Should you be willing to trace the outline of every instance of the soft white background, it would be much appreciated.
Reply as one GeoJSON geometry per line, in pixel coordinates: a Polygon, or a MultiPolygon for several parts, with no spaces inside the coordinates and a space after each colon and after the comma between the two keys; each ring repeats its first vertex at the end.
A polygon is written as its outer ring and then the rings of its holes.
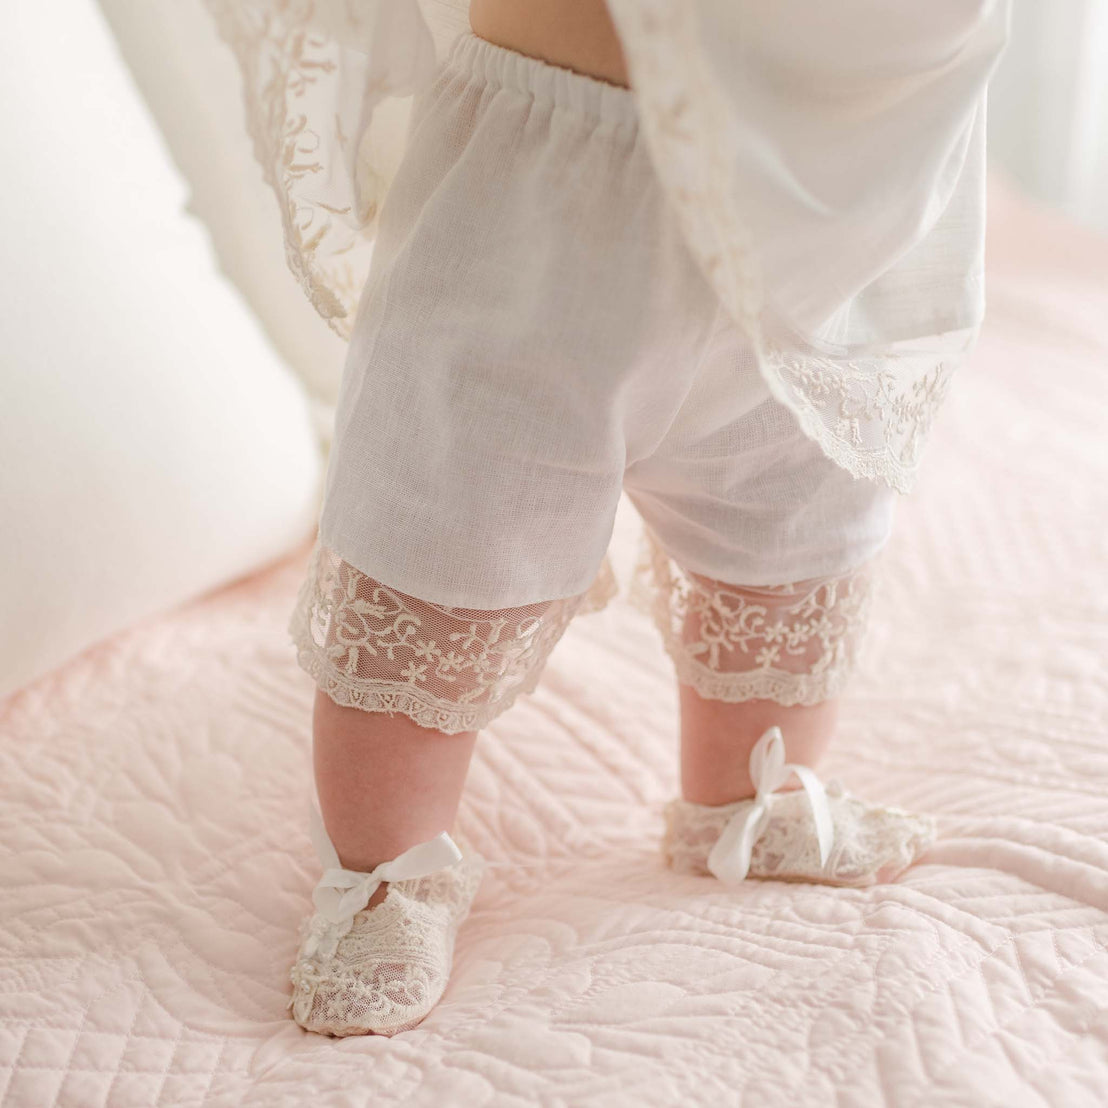
{"type": "Polygon", "coordinates": [[[303,542],[313,527],[322,464],[304,386],[280,358],[237,288],[220,274],[204,224],[183,211],[191,188],[178,170],[133,83],[95,0],[38,0],[11,7],[0,42],[0,116],[6,158],[0,180],[0,337],[0,696],[21,687],[95,641],[263,567],[303,542]]]}
{"type": "Polygon", "coordinates": [[[1034,196],[1052,204],[1083,223],[1108,233],[1108,0],[1015,0],[1010,45],[990,88],[989,139],[993,162],[1003,166],[1034,196]]]}

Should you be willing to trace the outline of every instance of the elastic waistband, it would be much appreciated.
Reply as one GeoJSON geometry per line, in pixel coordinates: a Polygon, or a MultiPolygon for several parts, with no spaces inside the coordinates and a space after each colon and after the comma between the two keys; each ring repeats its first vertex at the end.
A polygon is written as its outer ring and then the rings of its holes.
{"type": "Polygon", "coordinates": [[[459,34],[444,61],[444,67],[480,77],[488,84],[513,89],[533,95],[536,99],[572,110],[584,116],[630,126],[637,126],[638,115],[634,95],[630,89],[531,57],[481,38],[470,30],[459,34]]]}

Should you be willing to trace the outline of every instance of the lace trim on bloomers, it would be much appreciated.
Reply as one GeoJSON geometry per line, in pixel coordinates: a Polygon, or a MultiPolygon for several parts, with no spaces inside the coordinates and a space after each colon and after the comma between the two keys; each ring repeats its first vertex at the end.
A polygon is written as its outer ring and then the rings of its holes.
{"type": "Polygon", "coordinates": [[[645,527],[629,591],[629,601],[652,618],[662,636],[666,652],[674,662],[677,678],[704,698],[733,702],[766,698],[784,706],[816,704],[841,694],[853,670],[863,641],[876,578],[872,562],[844,576],[814,579],[794,584],[765,587],[736,586],[712,580],[680,568],[645,527]]]}
{"type": "Polygon", "coordinates": [[[534,691],[548,656],[575,615],[601,610],[619,590],[607,557],[590,589],[576,596],[491,612],[436,605],[399,592],[357,570],[317,540],[287,628],[296,647],[298,663],[335,703],[368,711],[402,712],[419,725],[448,733],[479,730],[512,705],[518,695],[534,691]]]}

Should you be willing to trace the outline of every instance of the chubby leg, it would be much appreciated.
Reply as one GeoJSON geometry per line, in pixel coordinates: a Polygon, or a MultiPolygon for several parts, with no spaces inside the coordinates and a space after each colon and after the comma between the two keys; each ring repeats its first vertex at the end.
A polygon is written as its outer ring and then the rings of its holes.
{"type": "MultiPolygon", "coordinates": [[[[833,739],[841,694],[854,666],[868,615],[874,570],[868,564],[842,575],[774,586],[744,586],[715,580],[682,569],[648,533],[637,569],[632,596],[652,615],[674,664],[679,689],[681,721],[681,783],[684,800],[718,806],[755,795],[749,771],[750,752],[769,727],[778,726],[784,735],[789,762],[815,768],[833,739]]],[[[800,787],[794,776],[784,789],[800,787]]]]}
{"type": "Polygon", "coordinates": [[[305,1029],[334,1035],[393,1034],[419,1024],[441,998],[451,972],[454,939],[480,883],[483,864],[454,826],[478,731],[536,685],[547,656],[574,614],[589,603],[588,595],[492,612],[446,607],[406,595],[364,574],[318,542],[288,628],[298,649],[298,662],[317,682],[313,722],[314,777],[328,844],[320,845],[323,873],[313,896],[316,910],[306,923],[292,972],[294,1017],[305,1029]],[[450,835],[463,854],[459,861],[441,843],[424,846],[442,831],[450,835]],[[378,883],[372,872],[383,863],[394,863],[389,881],[378,883]]]}
{"type": "MultiPolygon", "coordinates": [[[[832,694],[846,675],[841,670],[852,661],[867,582],[862,574],[831,580],[816,580],[769,588],[744,587],[670,569],[668,596],[671,617],[681,621],[670,647],[677,656],[681,720],[681,782],[683,799],[700,804],[720,805],[755,796],[748,766],[752,749],[767,729],[777,724],[785,736],[789,762],[814,768],[832,740],[838,713],[838,698],[832,694]],[[838,651],[840,672],[836,676],[828,662],[838,651]]],[[[781,791],[801,787],[794,775],[781,791]]]]}
{"type": "MultiPolygon", "coordinates": [[[[771,700],[757,699],[736,703],[704,698],[692,685],[679,683],[681,734],[680,770],[682,795],[685,800],[704,805],[721,805],[755,796],[755,790],[749,771],[750,754],[755,744],[768,728],[778,725],[787,738],[788,758],[790,762],[815,768],[832,739],[837,720],[839,701],[833,698],[813,705],[782,706],[771,700]]],[[[795,776],[780,791],[786,791],[801,787],[795,776]]]]}
{"type": "Polygon", "coordinates": [[[413,846],[453,827],[478,731],[535,684],[551,648],[588,597],[578,597],[495,611],[450,608],[404,594],[359,571],[322,545],[316,546],[290,630],[297,644],[299,662],[318,682],[313,717],[314,773],[323,821],[344,868],[366,872],[413,846]]]}
{"type": "MultiPolygon", "coordinates": [[[[337,704],[317,688],[313,717],[313,758],[316,787],[325,826],[345,869],[367,872],[410,847],[453,828],[477,734],[475,730],[450,735],[418,725],[406,716],[375,713],[337,704]]],[[[388,892],[384,882],[368,901],[374,907],[388,892]]]]}

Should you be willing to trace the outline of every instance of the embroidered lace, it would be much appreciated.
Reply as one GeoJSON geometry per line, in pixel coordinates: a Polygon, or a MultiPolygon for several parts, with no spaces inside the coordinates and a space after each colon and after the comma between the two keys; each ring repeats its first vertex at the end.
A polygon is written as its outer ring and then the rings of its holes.
{"type": "Polygon", "coordinates": [[[402,712],[422,726],[450,733],[479,730],[508,708],[520,694],[534,691],[547,658],[574,616],[602,609],[618,589],[607,557],[590,589],[578,596],[492,612],[447,607],[419,600],[390,588],[359,571],[317,540],[287,628],[297,649],[298,663],[337,704],[369,711],[402,712]]]}
{"type": "Polygon", "coordinates": [[[349,338],[356,306],[368,273],[378,210],[398,158],[375,117],[401,131],[410,108],[410,95],[435,71],[435,41],[413,0],[204,0],[221,35],[234,52],[242,77],[247,127],[261,171],[276,196],[282,219],[287,263],[317,312],[343,338],[349,338]],[[376,112],[388,102],[392,110],[376,112]]]}
{"type": "Polygon", "coordinates": [[[937,835],[934,816],[916,815],[900,808],[871,805],[853,796],[836,778],[824,786],[811,768],[784,762],[784,741],[779,728],[772,727],[759,739],[750,756],[751,779],[756,789],[755,797],[723,805],[702,805],[679,798],[666,804],[662,852],[667,865],[677,873],[713,875],[730,884],[751,877],[863,887],[892,881],[921,854],[937,835]],[[802,789],[779,791],[794,771],[801,781],[802,789]]]}
{"type": "Polygon", "coordinates": [[[632,603],[653,618],[681,682],[692,686],[702,697],[733,702],[765,698],[786,706],[817,703],[840,694],[853,670],[865,634],[877,567],[872,562],[846,576],[766,587],[742,587],[714,581],[681,569],[645,526],[628,596],[632,603]]]}
{"type": "MultiPolygon", "coordinates": [[[[289,1005],[297,1022],[307,1030],[337,1036],[368,1034],[390,1035],[415,1027],[438,1003],[450,978],[456,932],[468,913],[487,864],[463,839],[456,843],[462,859],[417,877],[390,881],[384,900],[375,906],[337,915],[337,922],[321,908],[302,923],[300,947],[289,977],[294,988],[289,1005]]],[[[329,868],[316,890],[317,902],[328,889],[328,877],[346,877],[345,887],[369,876],[329,868]]],[[[361,904],[368,901],[367,889],[362,889],[361,904]]],[[[402,864],[407,852],[390,865],[402,864]]]]}

